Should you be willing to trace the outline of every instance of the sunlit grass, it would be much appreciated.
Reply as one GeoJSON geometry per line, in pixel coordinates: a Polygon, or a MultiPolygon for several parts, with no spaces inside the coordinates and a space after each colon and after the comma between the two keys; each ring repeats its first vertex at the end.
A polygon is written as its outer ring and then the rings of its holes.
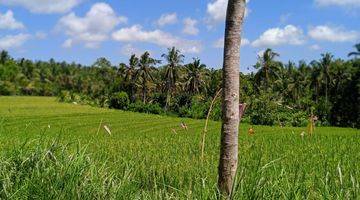
{"type": "MultiPolygon", "coordinates": [[[[34,97],[0,97],[0,198],[12,198],[69,199],[73,198],[86,199],[216,199],[216,189],[217,167],[219,148],[220,122],[209,122],[205,150],[205,160],[201,163],[201,135],[204,124],[203,120],[184,119],[111,110],[71,104],[58,103],[54,98],[34,97]],[[180,129],[180,124],[183,120],[188,125],[189,131],[180,129]],[[102,126],[108,127],[111,131],[110,136],[102,126]],[[177,134],[172,131],[175,127],[177,134]]],[[[255,135],[247,136],[248,124],[242,124],[240,130],[239,165],[234,198],[243,199],[358,199],[360,191],[360,137],[359,130],[329,127],[315,128],[315,136],[302,138],[299,134],[307,128],[254,126],[255,135]]]]}

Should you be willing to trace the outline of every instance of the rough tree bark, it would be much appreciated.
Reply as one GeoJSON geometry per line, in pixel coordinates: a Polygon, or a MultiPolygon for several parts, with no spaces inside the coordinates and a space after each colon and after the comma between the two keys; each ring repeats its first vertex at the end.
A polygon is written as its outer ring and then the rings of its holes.
{"type": "Polygon", "coordinates": [[[237,168],[238,158],[238,138],[239,116],[239,75],[240,51],[242,27],[245,12],[246,0],[229,0],[227,9],[225,35],[224,50],[223,75],[223,102],[222,109],[223,109],[221,137],[221,148],[219,165],[218,169],[219,171],[218,186],[222,196],[230,199],[237,168]]]}

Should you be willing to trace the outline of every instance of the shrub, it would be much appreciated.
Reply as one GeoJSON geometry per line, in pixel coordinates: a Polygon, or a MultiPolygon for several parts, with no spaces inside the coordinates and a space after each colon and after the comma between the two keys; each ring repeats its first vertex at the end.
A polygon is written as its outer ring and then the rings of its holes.
{"type": "Polygon", "coordinates": [[[72,100],[72,98],[70,92],[66,90],[62,90],[59,94],[58,96],[58,100],[61,102],[71,102],[72,100]]]}
{"type": "Polygon", "coordinates": [[[182,117],[186,117],[190,118],[201,119],[206,118],[208,108],[210,105],[209,103],[207,106],[207,102],[203,100],[203,97],[199,95],[195,95],[191,100],[191,105],[189,106],[184,106],[179,109],[179,115],[182,117]]]}
{"type": "Polygon", "coordinates": [[[292,120],[291,125],[297,127],[303,127],[307,126],[308,122],[309,115],[307,113],[302,111],[297,111],[299,112],[295,112],[292,116],[292,120]]]}
{"type": "Polygon", "coordinates": [[[0,95],[12,95],[16,94],[16,86],[12,83],[8,81],[0,81],[0,95]]]}
{"type": "Polygon", "coordinates": [[[273,102],[267,101],[269,102],[263,101],[265,99],[256,99],[250,104],[249,109],[249,114],[251,123],[255,125],[274,125],[278,120],[278,116],[276,116],[275,112],[276,106],[273,102]]]}
{"type": "MultiPolygon", "coordinates": [[[[221,102],[220,100],[216,100],[216,102],[214,103],[210,117],[210,119],[217,121],[220,121],[222,117],[222,109],[221,102]]],[[[210,99],[208,104],[210,108],[210,106],[212,100],[210,99]]]]}
{"type": "Polygon", "coordinates": [[[147,104],[147,106],[145,106],[146,110],[145,108],[146,113],[159,114],[163,113],[163,109],[161,108],[159,104],[147,104]]]}
{"type": "Polygon", "coordinates": [[[141,102],[138,101],[138,102],[130,104],[128,108],[129,111],[136,112],[144,113],[155,114],[162,114],[164,112],[162,108],[161,108],[159,104],[155,103],[156,104],[145,104],[141,102]]]}
{"type": "Polygon", "coordinates": [[[125,110],[129,107],[130,101],[128,94],[125,92],[117,92],[119,93],[114,93],[110,98],[109,107],[112,108],[125,110]]]}

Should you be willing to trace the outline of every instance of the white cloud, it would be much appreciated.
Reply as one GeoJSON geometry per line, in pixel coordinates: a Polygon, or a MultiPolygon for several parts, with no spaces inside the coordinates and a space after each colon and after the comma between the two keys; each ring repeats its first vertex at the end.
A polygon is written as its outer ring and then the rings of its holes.
{"type": "Polygon", "coordinates": [[[224,38],[221,38],[217,40],[213,43],[213,47],[218,48],[223,48],[224,46],[224,38]]]}
{"type": "Polygon", "coordinates": [[[359,7],[360,5],[360,0],[315,0],[315,3],[320,6],[335,6],[352,7],[352,6],[359,7]]]}
{"type": "Polygon", "coordinates": [[[197,21],[197,20],[189,18],[185,18],[183,24],[184,22],[184,26],[183,33],[191,35],[197,35],[199,33],[199,29],[196,26],[198,22],[197,21]]]}
{"type": "Polygon", "coordinates": [[[208,4],[207,7],[207,12],[209,16],[211,21],[215,22],[224,21],[226,17],[226,12],[227,4],[228,0],[216,0],[213,2],[208,4]]]}
{"type": "Polygon", "coordinates": [[[309,48],[312,50],[316,51],[321,49],[321,47],[319,45],[315,44],[313,46],[312,44],[309,48]]]}
{"type": "MultiPolygon", "coordinates": [[[[228,0],[215,0],[212,2],[207,4],[207,13],[208,17],[207,20],[208,24],[213,25],[220,22],[225,22],[227,5],[228,4],[228,0]]],[[[246,8],[245,12],[245,16],[247,16],[251,11],[247,8],[246,8]]],[[[246,0],[246,3],[249,3],[250,0],[246,0]]]]}
{"type": "Polygon", "coordinates": [[[143,52],[138,49],[131,44],[128,44],[124,45],[121,49],[121,54],[122,54],[129,57],[134,54],[138,56],[140,56],[143,52]]]}
{"type": "Polygon", "coordinates": [[[284,45],[300,45],[304,43],[305,43],[304,35],[303,34],[303,30],[295,26],[291,25],[288,25],[283,28],[273,28],[269,29],[262,34],[258,39],[252,42],[252,46],[257,47],[266,47],[284,45]]]}
{"type": "Polygon", "coordinates": [[[280,23],[282,24],[286,24],[289,20],[292,14],[291,13],[287,13],[280,16],[280,23]]]}
{"type": "Polygon", "coordinates": [[[324,25],[320,25],[322,26],[311,27],[309,30],[308,35],[312,38],[316,40],[328,41],[333,42],[351,42],[355,41],[360,38],[360,33],[356,31],[350,30],[345,30],[344,28],[338,27],[332,27],[324,25]]]}
{"type": "Polygon", "coordinates": [[[250,44],[250,41],[248,39],[244,38],[243,38],[241,42],[241,46],[245,46],[250,44]]]}
{"type": "Polygon", "coordinates": [[[157,20],[157,24],[160,26],[163,26],[177,23],[178,19],[177,18],[177,14],[175,13],[171,13],[169,14],[165,14],[161,15],[161,17],[157,20]]]}
{"type": "Polygon", "coordinates": [[[30,35],[26,34],[18,34],[16,35],[7,35],[3,37],[0,37],[0,49],[5,49],[16,48],[22,46],[30,37],[30,35]]]}
{"type": "Polygon", "coordinates": [[[70,47],[77,43],[84,43],[86,47],[91,48],[95,48],[99,46],[102,42],[108,39],[111,31],[113,31],[116,26],[121,23],[126,23],[127,18],[121,16],[117,16],[113,9],[109,5],[105,3],[95,3],[91,8],[84,17],[79,17],[74,14],[76,13],[71,13],[65,16],[60,19],[56,28],[59,31],[63,31],[69,37],[62,46],[65,47],[70,47]]]}
{"type": "Polygon", "coordinates": [[[73,44],[73,40],[72,39],[69,39],[65,40],[65,41],[62,45],[62,47],[67,48],[71,48],[73,44]]]}
{"type": "Polygon", "coordinates": [[[9,9],[6,13],[2,14],[0,12],[0,29],[8,29],[12,30],[19,29],[23,29],[26,27],[23,24],[15,19],[14,16],[13,12],[10,10],[9,9]]]}
{"type": "Polygon", "coordinates": [[[47,13],[45,14],[54,13],[64,13],[69,11],[74,7],[78,5],[82,0],[0,0],[0,4],[2,4],[12,6],[21,6],[29,10],[34,13],[47,13]]]}
{"type": "Polygon", "coordinates": [[[201,50],[201,43],[197,41],[190,40],[186,40],[172,35],[172,34],[162,31],[158,29],[151,31],[144,31],[140,25],[135,25],[130,27],[121,29],[115,32],[114,32],[112,36],[114,40],[124,42],[142,42],[151,43],[163,47],[170,47],[174,46],[180,49],[185,52],[192,53],[199,53],[201,50]]]}
{"type": "MultiPolygon", "coordinates": [[[[223,48],[224,46],[224,38],[220,38],[214,42],[213,45],[214,48],[223,48]]],[[[241,46],[246,46],[250,44],[250,41],[248,39],[244,38],[242,38],[241,42],[241,46]]]]}
{"type": "Polygon", "coordinates": [[[37,31],[35,34],[35,36],[36,38],[41,40],[46,39],[47,35],[48,34],[42,31],[37,31]]]}

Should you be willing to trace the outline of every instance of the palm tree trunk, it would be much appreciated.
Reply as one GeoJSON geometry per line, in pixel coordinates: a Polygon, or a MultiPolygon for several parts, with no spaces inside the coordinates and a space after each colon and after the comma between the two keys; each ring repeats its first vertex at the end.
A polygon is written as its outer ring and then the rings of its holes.
{"type": "Polygon", "coordinates": [[[143,90],[143,104],[147,103],[146,102],[146,92],[147,94],[146,89],[145,87],[143,90]]]}
{"type": "Polygon", "coordinates": [[[326,108],[328,105],[328,77],[326,77],[325,90],[325,94],[326,104],[326,108]]]}
{"type": "Polygon", "coordinates": [[[225,33],[224,58],[223,69],[223,111],[221,137],[221,144],[219,165],[218,169],[219,174],[218,181],[218,186],[222,196],[228,199],[231,195],[232,189],[236,173],[238,160],[238,138],[239,116],[239,75],[240,51],[242,27],[245,10],[245,0],[229,0],[228,3],[225,33]]]}
{"type": "Polygon", "coordinates": [[[265,88],[267,93],[268,88],[269,78],[269,70],[267,64],[265,64],[265,88]]]}
{"type": "Polygon", "coordinates": [[[166,82],[166,94],[165,107],[165,111],[167,111],[170,105],[171,97],[171,84],[169,80],[166,82]]]}
{"type": "Polygon", "coordinates": [[[134,88],[135,83],[131,83],[130,87],[131,97],[130,95],[131,101],[131,103],[134,103],[136,98],[135,95],[135,86],[134,88]]]}
{"type": "Polygon", "coordinates": [[[143,85],[142,88],[143,86],[142,90],[143,102],[145,105],[146,101],[147,93],[146,82],[143,82],[143,85]]]}

